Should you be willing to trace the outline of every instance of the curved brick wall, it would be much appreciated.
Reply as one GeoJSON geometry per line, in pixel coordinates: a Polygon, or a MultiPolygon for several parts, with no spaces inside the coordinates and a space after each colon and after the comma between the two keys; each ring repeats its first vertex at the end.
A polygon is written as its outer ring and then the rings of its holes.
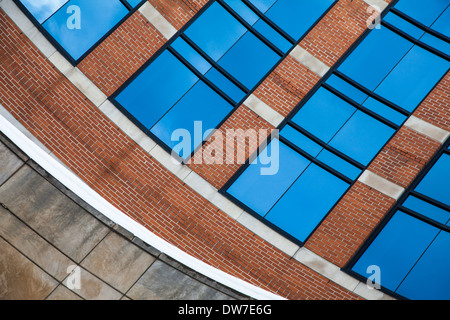
{"type": "MultiPolygon", "coordinates": [[[[385,188],[394,184],[394,191],[407,187],[436,151],[443,140],[428,130],[432,125],[445,133],[450,129],[444,119],[449,119],[447,75],[416,111],[415,116],[428,125],[408,122],[379,154],[364,177],[375,175],[376,179],[360,179],[344,197],[302,248],[271,230],[222,196],[218,191],[240,166],[174,165],[165,151],[127,120],[107,99],[121,85],[154,53],[204,5],[206,1],[150,1],[132,15],[76,67],[71,66],[39,32],[10,0],[3,0],[0,4],[0,102],[3,114],[13,118],[23,130],[29,132],[49,154],[57,158],[94,190],[117,208],[152,232],[195,258],[238,278],[287,299],[380,299],[391,298],[381,292],[368,290],[364,284],[340,271],[396,201],[396,196],[385,188]],[[153,20],[156,12],[159,20],[153,20]]],[[[292,52],[255,91],[252,98],[239,108],[219,129],[272,129],[279,124],[366,29],[368,1],[340,0],[292,52]]],[[[385,5],[385,1],[373,1],[385,5]]]]}

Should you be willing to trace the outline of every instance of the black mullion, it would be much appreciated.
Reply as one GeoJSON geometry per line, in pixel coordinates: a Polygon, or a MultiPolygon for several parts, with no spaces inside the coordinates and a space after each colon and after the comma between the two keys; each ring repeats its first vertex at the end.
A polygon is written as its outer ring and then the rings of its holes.
{"type": "Polygon", "coordinates": [[[426,216],[415,211],[405,207],[401,205],[401,206],[398,207],[398,210],[403,212],[420,220],[441,230],[450,233],[450,227],[444,224],[438,222],[426,216]]]}
{"type": "Polygon", "coordinates": [[[383,20],[381,24],[389,29],[394,32],[403,37],[414,44],[442,58],[447,61],[450,61],[450,56],[440,51],[429,45],[418,40],[389,23],[383,20]]]}
{"type": "Polygon", "coordinates": [[[183,33],[181,34],[180,35],[180,39],[181,38],[185,41],[197,52],[210,64],[216,69],[220,72],[230,81],[246,94],[247,94],[251,91],[248,88],[231,75],[215,61],[208,55],[196,44],[187,36],[183,33]]]}
{"type": "Polygon", "coordinates": [[[367,168],[364,165],[351,158],[340,151],[329,145],[318,138],[300,126],[294,122],[289,122],[288,124],[296,130],[298,131],[312,140],[323,148],[335,154],[344,160],[361,170],[365,170],[367,168]]]}
{"type": "Polygon", "coordinates": [[[217,0],[217,4],[218,3],[230,14],[237,20],[250,32],[271,49],[281,57],[283,57],[286,55],[282,51],[268,40],[261,34],[256,30],[249,24],[238,14],[227,4],[222,0],[217,0]]]}
{"type": "Polygon", "coordinates": [[[248,0],[241,0],[244,4],[248,6],[257,16],[271,27],[293,45],[297,44],[296,43],[296,40],[289,35],[283,30],[278,26],[270,19],[255,6],[248,0]]]}
{"type": "Polygon", "coordinates": [[[169,47],[168,45],[167,50],[171,53],[202,81],[204,82],[212,89],[224,99],[234,107],[236,107],[236,102],[232,99],[220,89],[213,83],[202,75],[198,70],[194,67],[180,54],[174,49],[170,46],[169,47]]]}
{"type": "Polygon", "coordinates": [[[400,126],[381,116],[369,109],[359,104],[328,84],[323,84],[323,87],[348,103],[357,109],[369,115],[375,119],[379,121],[397,131],[400,129],[400,126]]]}
{"type": "Polygon", "coordinates": [[[354,181],[333,168],[314,157],[309,154],[303,150],[301,149],[293,143],[285,138],[281,136],[280,135],[279,140],[304,157],[308,160],[317,165],[323,169],[334,175],[340,179],[351,185],[355,182],[354,181]]]}
{"type": "Polygon", "coordinates": [[[420,22],[412,18],[406,14],[397,9],[393,8],[392,10],[391,8],[391,12],[405,20],[415,26],[421,29],[425,32],[448,43],[450,42],[450,37],[447,36],[435,30],[430,27],[428,27],[420,22]]]}
{"type": "Polygon", "coordinates": [[[121,3],[130,11],[134,10],[133,9],[133,7],[129,4],[127,0],[120,0],[121,3]]]}
{"type": "Polygon", "coordinates": [[[410,116],[411,114],[412,113],[399,106],[382,97],[366,88],[360,84],[356,82],[341,72],[337,70],[336,70],[332,73],[334,74],[338,77],[345,81],[372,98],[388,106],[394,110],[406,116],[410,116]]]}
{"type": "Polygon", "coordinates": [[[427,196],[420,193],[414,190],[410,192],[410,196],[411,195],[437,207],[446,211],[449,211],[450,213],[450,206],[447,205],[439,201],[427,196]]]}

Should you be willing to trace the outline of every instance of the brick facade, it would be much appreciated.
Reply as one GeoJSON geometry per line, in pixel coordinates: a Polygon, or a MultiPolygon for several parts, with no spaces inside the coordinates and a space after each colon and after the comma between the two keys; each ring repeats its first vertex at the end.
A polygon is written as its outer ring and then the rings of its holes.
{"type": "MultiPolygon", "coordinates": [[[[0,9],[0,104],[69,168],[109,202],[162,238],[193,256],[223,271],[289,299],[362,299],[358,295],[292,258],[223,212],[170,172],[153,157],[129,137],[81,93],[34,45],[4,12],[0,9]]],[[[357,181],[310,238],[304,247],[340,268],[345,265],[393,205],[395,200],[357,181]]],[[[167,41],[138,10],[79,64],[79,68],[107,97],[113,93],[167,41]]],[[[362,1],[341,0],[299,45],[331,67],[366,29],[367,5],[362,1]]],[[[373,162],[369,170],[403,187],[407,187],[437,150],[440,144],[408,128],[402,128],[373,162]]],[[[283,116],[287,116],[321,78],[289,55],[254,92],[257,97],[283,116]]],[[[448,100],[448,74],[416,111],[416,116],[446,130],[450,130],[448,100]]],[[[178,30],[198,12],[207,1],[162,0],[149,0],[151,4],[178,30]]],[[[228,129],[263,129],[268,133],[275,128],[243,104],[224,123],[218,131],[225,134],[228,129]]],[[[200,165],[191,163],[187,166],[219,190],[239,170],[240,164],[200,165]]],[[[214,143],[212,138],[203,148],[203,153],[214,143]]]]}

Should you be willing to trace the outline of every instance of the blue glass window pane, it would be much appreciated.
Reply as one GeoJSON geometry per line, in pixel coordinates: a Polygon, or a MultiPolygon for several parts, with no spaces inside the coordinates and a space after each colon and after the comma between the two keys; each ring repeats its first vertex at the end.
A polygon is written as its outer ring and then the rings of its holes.
{"type": "Polygon", "coordinates": [[[98,41],[124,17],[130,12],[126,8],[119,0],[110,0],[106,7],[103,0],[72,0],[62,8],[42,25],[64,49],[76,60],[78,59],[98,41]],[[81,21],[81,29],[68,29],[67,22],[71,14],[67,13],[67,9],[73,5],[80,7],[81,21]]]}
{"type": "Polygon", "coordinates": [[[402,125],[406,120],[407,118],[408,117],[394,110],[388,106],[377,100],[370,97],[363,104],[365,107],[375,112],[381,116],[389,120],[398,125],[402,125]]]}
{"type": "Polygon", "coordinates": [[[134,8],[141,2],[143,1],[141,0],[127,0],[130,5],[134,8]]]}
{"type": "Polygon", "coordinates": [[[450,257],[449,253],[450,243],[450,234],[446,232],[441,232],[409,274],[396,292],[410,299],[417,300],[450,300],[450,257]]]}
{"type": "Polygon", "coordinates": [[[414,46],[385,79],[374,92],[409,111],[413,111],[420,103],[448,70],[450,63],[445,60],[418,46],[414,46]]]}
{"type": "Polygon", "coordinates": [[[401,11],[409,16],[427,26],[430,26],[441,14],[448,6],[449,4],[447,0],[428,0],[425,5],[424,2],[420,0],[400,0],[395,6],[395,8],[401,11]]]}
{"type": "Polygon", "coordinates": [[[215,1],[184,33],[192,40],[207,54],[215,61],[219,60],[248,30],[233,17],[219,4],[215,1]]]}
{"type": "Polygon", "coordinates": [[[247,32],[224,56],[218,63],[222,67],[226,70],[239,81],[248,88],[253,88],[273,67],[279,60],[281,58],[255,36],[249,32],[247,32]]]}
{"type": "Polygon", "coordinates": [[[360,104],[362,104],[368,97],[368,95],[364,93],[349,83],[334,75],[333,75],[327,79],[326,83],[330,85],[337,90],[345,95],[349,98],[360,104]]]}
{"type": "Polygon", "coordinates": [[[247,95],[229,80],[221,73],[214,68],[207,72],[206,77],[208,79],[211,81],[220,89],[237,103],[241,101],[241,100],[247,95]]]}
{"type": "Polygon", "coordinates": [[[449,43],[429,34],[425,34],[420,40],[424,43],[429,45],[437,50],[438,50],[448,55],[450,55],[450,43],[449,43]]]}
{"type": "Polygon", "coordinates": [[[293,45],[288,41],[280,34],[262,20],[259,20],[254,26],[254,28],[268,40],[277,47],[283,52],[286,53],[293,45]]]}
{"type": "Polygon", "coordinates": [[[448,7],[435,23],[431,26],[431,28],[438,32],[447,36],[448,37],[450,37],[450,23],[449,25],[450,17],[450,7],[448,7]]]}
{"type": "Polygon", "coordinates": [[[349,185],[328,172],[313,164],[311,164],[289,190],[268,214],[266,219],[279,227],[302,242],[306,239],[322,220],[348,188],[349,185]]]}
{"type": "Polygon", "coordinates": [[[301,38],[308,30],[334,2],[333,0],[316,0],[312,1],[304,0],[279,0],[266,12],[266,16],[270,19],[293,38],[297,40],[301,38]]]}
{"type": "Polygon", "coordinates": [[[278,0],[250,0],[251,3],[263,13],[267,12],[267,10],[278,0]]]}
{"type": "MultiPolygon", "coordinates": [[[[261,169],[263,166],[259,160],[259,157],[255,160],[227,191],[231,195],[246,205],[257,213],[263,216],[269,211],[295,180],[305,169],[310,163],[309,161],[280,141],[279,146],[279,157],[280,161],[278,174],[272,175],[261,175],[261,169]]],[[[269,149],[272,147],[269,145],[269,149]]]]}
{"type": "Polygon", "coordinates": [[[125,109],[147,128],[151,128],[198,80],[195,75],[168,51],[165,51],[150,65],[129,85],[116,97],[116,101],[122,105],[125,109]]]}
{"type": "Polygon", "coordinates": [[[194,49],[186,42],[182,38],[178,38],[170,45],[180,54],[193,66],[203,75],[209,70],[213,67],[194,49]]]}
{"type": "Polygon", "coordinates": [[[179,141],[172,141],[172,135],[176,129],[180,129],[189,130],[191,139],[191,150],[180,150],[186,152],[183,154],[178,154],[185,159],[199,146],[203,139],[199,141],[195,140],[196,137],[194,123],[201,120],[202,130],[202,135],[207,131],[215,128],[232,109],[234,108],[204,83],[200,80],[158,123],[150,130],[154,134],[172,149],[181,142],[179,141]]]}
{"type": "Polygon", "coordinates": [[[423,215],[428,217],[442,224],[447,224],[450,218],[450,213],[433,205],[429,203],[412,196],[409,196],[403,204],[403,206],[423,215]]]}
{"type": "Polygon", "coordinates": [[[313,141],[295,129],[288,125],[281,130],[280,135],[288,140],[293,143],[301,149],[309,154],[314,157],[318,155],[323,148],[318,144],[313,141]]]}
{"type": "Polygon", "coordinates": [[[386,28],[374,29],[355,50],[349,56],[338,69],[340,71],[348,76],[368,89],[373,91],[402,58],[413,46],[411,42],[391,31],[386,28]]]}
{"type": "Polygon", "coordinates": [[[69,1],[67,0],[52,0],[41,2],[43,1],[29,0],[20,0],[20,1],[34,17],[37,21],[41,24],[66,3],[69,1]]]}
{"type": "Polygon", "coordinates": [[[450,206],[450,155],[443,154],[433,167],[427,174],[416,188],[416,191],[443,203],[450,206]]]}
{"type": "Polygon", "coordinates": [[[260,19],[256,13],[250,9],[247,5],[242,2],[242,0],[225,0],[226,3],[237,13],[245,20],[248,24],[253,25],[260,19]]]}
{"type": "Polygon", "coordinates": [[[423,36],[425,32],[421,29],[415,26],[397,15],[391,12],[385,16],[384,20],[410,35],[416,39],[418,39],[422,36],[423,36]]]}
{"type": "Polygon", "coordinates": [[[321,87],[291,120],[325,142],[329,142],[336,133],[354,113],[356,109],[352,106],[329,91],[321,87]]]}
{"type": "Polygon", "coordinates": [[[317,158],[320,161],[331,167],[351,179],[354,180],[363,172],[356,167],[346,161],[333,153],[327,150],[323,150],[317,158]]]}
{"type": "Polygon", "coordinates": [[[429,225],[402,212],[397,212],[392,218],[354,266],[353,270],[363,276],[368,277],[367,271],[368,267],[374,265],[379,266],[382,271],[381,280],[381,285],[386,288],[394,292],[410,270],[438,233],[438,229],[429,225]]]}
{"type": "Polygon", "coordinates": [[[395,130],[389,127],[360,111],[357,111],[331,141],[329,145],[335,148],[364,165],[368,165],[369,163],[376,155],[395,132],[395,130]]]}

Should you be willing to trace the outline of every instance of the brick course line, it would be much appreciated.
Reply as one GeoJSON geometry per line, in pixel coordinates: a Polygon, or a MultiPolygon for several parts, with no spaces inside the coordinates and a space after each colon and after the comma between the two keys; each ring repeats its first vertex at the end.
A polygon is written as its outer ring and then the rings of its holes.
{"type": "MultiPolygon", "coordinates": [[[[256,277],[260,279],[260,283],[266,283],[265,287],[274,290],[274,287],[276,291],[285,292],[289,297],[294,298],[296,297],[298,293],[293,292],[295,291],[287,290],[286,284],[284,284],[283,280],[276,280],[270,276],[260,272],[256,272],[258,273],[250,273],[254,276],[251,277],[256,277]],[[272,280],[267,280],[267,281],[260,277],[264,276],[265,277],[269,276],[272,280]]],[[[104,171],[105,170],[100,168],[97,169],[103,170],[104,174],[100,174],[96,180],[95,183],[96,186],[99,186],[106,179],[110,179],[108,178],[114,171],[118,173],[116,174],[122,174],[126,172],[122,173],[121,168],[120,168],[116,166],[120,163],[118,162],[111,162],[109,166],[107,167],[109,167],[108,171],[104,171]]],[[[341,295],[344,293],[341,289],[337,290],[338,288],[334,288],[334,285],[328,282],[327,287],[329,289],[325,290],[330,293],[329,294],[333,295],[338,294],[336,295],[341,295]]],[[[89,172],[95,172],[92,170],[98,170],[95,168],[85,168],[81,167],[78,169],[82,170],[77,173],[79,174],[83,172],[87,172],[85,173],[80,176],[85,178],[89,176],[89,172]],[[88,174],[87,176],[86,173],[88,174]]],[[[302,293],[302,295],[304,294],[308,294],[311,296],[309,297],[314,297],[319,298],[319,295],[316,295],[320,292],[311,288],[304,291],[308,293],[302,293]]],[[[38,120],[38,118],[44,116],[44,114],[40,113],[42,114],[38,114],[31,116],[33,117],[27,117],[25,121],[25,119],[20,119],[23,121],[28,122],[28,123],[34,119],[38,120]]],[[[318,277],[306,269],[304,269],[302,273],[303,275],[303,273],[308,275],[305,279],[305,281],[309,277],[318,277]]],[[[124,161],[123,157],[130,156],[134,156],[125,151],[126,152],[121,155],[117,155],[119,156],[118,161],[124,161]]],[[[251,270],[252,266],[247,264],[249,263],[241,260],[239,263],[240,265],[245,267],[246,268],[251,268],[248,270],[251,270]]],[[[223,253],[227,252],[230,254],[233,252],[231,251],[225,247],[223,247],[223,246],[218,248],[219,250],[220,248],[223,253]]],[[[113,195],[112,194],[113,199],[108,196],[107,190],[104,190],[106,199],[114,200],[114,197],[118,196],[117,195],[117,193],[113,195]]],[[[78,134],[78,138],[82,138],[84,134],[82,131],[78,131],[77,136],[78,134]]],[[[39,128],[34,128],[33,133],[38,135],[39,137],[39,128]]],[[[127,177],[123,176],[128,181],[133,181],[133,177],[131,176],[127,177]]],[[[58,121],[64,121],[65,117],[62,113],[58,121]]],[[[79,153],[78,154],[78,158],[81,160],[85,156],[79,153]]],[[[145,223],[145,221],[142,221],[145,226],[149,227],[153,227],[153,226],[145,223]]],[[[205,232],[206,230],[201,231],[201,229],[197,230],[202,232],[199,234],[207,235],[205,232]]],[[[129,146],[133,149],[128,149],[130,150],[137,151],[137,149],[131,145],[129,146]]],[[[285,266],[288,270],[289,269],[293,267],[293,265],[287,265],[285,266]]],[[[91,121],[90,117],[86,117],[84,121],[91,121]]],[[[62,89],[68,84],[62,83],[60,84],[64,86],[60,88],[62,89]]],[[[87,140],[85,140],[85,144],[83,144],[87,147],[88,145],[87,140]]],[[[100,136],[102,135],[100,131],[97,133],[99,137],[100,136]]],[[[81,113],[82,108],[76,111],[81,113]]],[[[61,137],[61,134],[65,134],[63,133],[58,133],[58,136],[61,137]]],[[[236,255],[234,259],[238,258],[241,259],[240,257],[236,255]]],[[[80,90],[84,90],[82,85],[80,89],[80,90]]],[[[175,213],[176,212],[173,213],[179,215],[180,213],[181,212],[175,213]]],[[[65,70],[65,72],[70,73],[70,71],[65,70]]],[[[236,270],[229,270],[230,272],[232,271],[236,272],[236,270]]],[[[76,146],[74,145],[69,147],[71,147],[71,148],[76,146]]],[[[165,233],[161,229],[160,232],[165,233]]],[[[51,111],[55,113],[56,110],[51,111]]],[[[92,150],[88,152],[91,152],[96,150],[92,150]]],[[[165,210],[163,210],[163,212],[168,212],[165,210]]],[[[68,130],[71,127],[67,127],[68,130]]],[[[115,159],[118,156],[114,156],[115,159]]],[[[193,196],[192,194],[192,198],[196,198],[193,196]]],[[[321,284],[325,286],[325,283],[321,284]]],[[[66,146],[60,146],[63,147],[68,147],[66,146]]],[[[134,180],[136,183],[137,181],[138,180],[134,180]]],[[[87,137],[82,139],[85,139],[89,137],[87,137]]],[[[15,81],[14,79],[11,80],[15,81]]],[[[54,138],[58,139],[57,137],[54,138]]],[[[55,129],[57,129],[56,126],[55,129]]],[[[117,189],[116,192],[118,191],[117,189]]],[[[349,297],[352,295],[348,296],[349,297]]]]}

